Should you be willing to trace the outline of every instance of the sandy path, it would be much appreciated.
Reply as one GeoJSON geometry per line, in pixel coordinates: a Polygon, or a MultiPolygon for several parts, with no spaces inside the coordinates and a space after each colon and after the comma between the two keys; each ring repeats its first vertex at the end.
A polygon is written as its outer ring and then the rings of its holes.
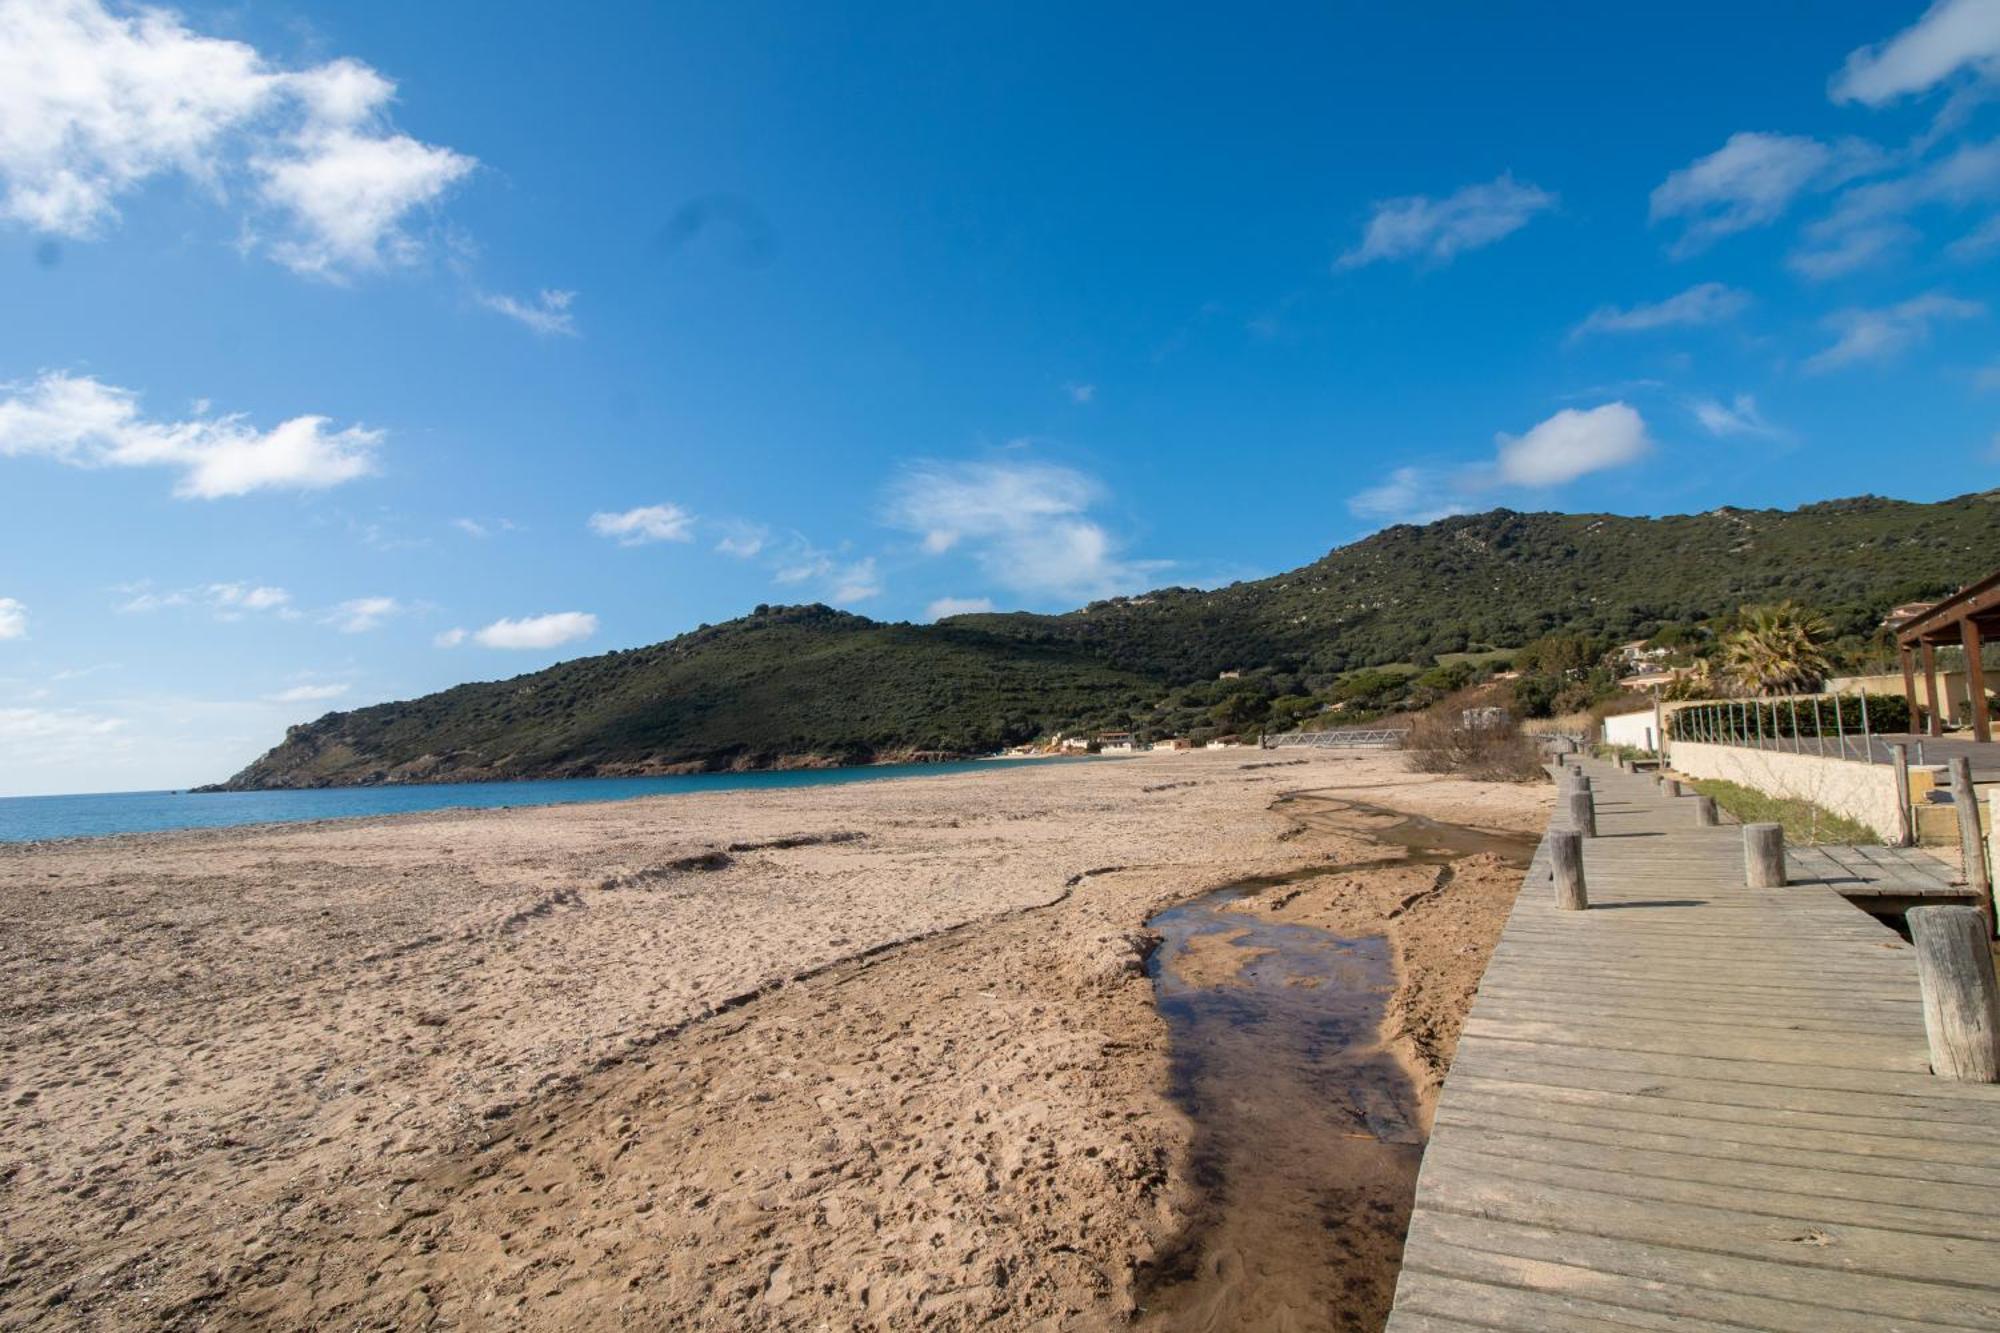
{"type": "MultiPolygon", "coordinates": [[[[1193,1206],[1176,1174],[1192,1130],[1161,1096],[1166,1053],[1132,930],[1153,905],[1244,872],[1323,860],[1334,838],[1267,809],[1281,787],[1376,783],[1394,761],[1326,758],[1269,769],[1240,752],[1008,770],[899,783],[142,838],[0,853],[5,1072],[0,1078],[0,1321],[10,1326],[717,1327],[921,1326],[1098,1327],[1135,1301],[1135,1264],[1188,1228],[1193,1206]],[[726,865],[689,861],[728,846],[831,835],[857,839],[726,853],[726,865]],[[695,1021],[776,980],[817,974],[722,1016],[695,1021]],[[941,930],[951,933],[859,962],[841,960],[941,930]]],[[[1402,795],[1463,818],[1528,819],[1540,798],[1521,791],[1402,778],[1402,795]]]]}

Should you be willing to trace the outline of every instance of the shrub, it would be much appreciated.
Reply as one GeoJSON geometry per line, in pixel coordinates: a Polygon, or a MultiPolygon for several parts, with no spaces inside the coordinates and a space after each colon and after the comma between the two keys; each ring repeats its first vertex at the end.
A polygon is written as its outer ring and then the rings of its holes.
{"type": "Polygon", "coordinates": [[[1418,772],[1453,774],[1485,781],[1525,782],[1544,777],[1540,748],[1511,718],[1467,726],[1466,712],[1492,706],[1491,691],[1471,690],[1450,697],[1415,717],[1403,746],[1411,754],[1411,766],[1418,772]]]}

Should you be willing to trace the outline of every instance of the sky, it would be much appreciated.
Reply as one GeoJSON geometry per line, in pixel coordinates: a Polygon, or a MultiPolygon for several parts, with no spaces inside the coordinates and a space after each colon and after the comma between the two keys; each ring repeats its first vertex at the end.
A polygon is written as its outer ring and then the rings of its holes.
{"type": "Polygon", "coordinates": [[[318,715],[658,640],[768,604],[820,601],[885,620],[994,608],[1056,611],[1165,584],[1210,586],[1282,572],[1387,525],[1495,507],[1658,514],[1872,493],[1931,500],[2000,484],[2000,2],[1295,5],[1266,7],[762,3],[125,5],[98,0],[0,0],[0,795],[169,788],[220,779],[318,715]]]}

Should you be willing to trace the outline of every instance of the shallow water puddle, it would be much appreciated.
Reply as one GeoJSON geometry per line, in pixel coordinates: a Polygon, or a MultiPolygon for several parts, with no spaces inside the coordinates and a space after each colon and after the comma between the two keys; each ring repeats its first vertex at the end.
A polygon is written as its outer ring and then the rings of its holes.
{"type": "Polygon", "coordinates": [[[1164,939],[1149,963],[1157,1004],[1171,1031],[1173,1094],[1196,1123],[1193,1171],[1204,1209],[1177,1252],[1166,1256],[1145,1292],[1143,1327],[1181,1330],[1373,1329],[1386,1306],[1424,1141],[1417,1094],[1404,1068],[1382,1043],[1381,1025],[1397,984],[1393,947],[1383,934],[1348,936],[1247,911],[1246,899],[1319,878],[1412,866],[1440,867],[1479,851],[1525,865],[1534,841],[1303,794],[1284,799],[1286,811],[1311,826],[1376,843],[1385,856],[1243,881],[1170,908],[1148,922],[1164,939]]]}

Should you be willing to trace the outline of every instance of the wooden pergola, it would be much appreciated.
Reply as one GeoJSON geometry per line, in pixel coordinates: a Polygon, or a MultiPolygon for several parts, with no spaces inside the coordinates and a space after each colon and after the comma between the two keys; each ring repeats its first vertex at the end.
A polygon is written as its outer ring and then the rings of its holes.
{"type": "Polygon", "coordinates": [[[1915,682],[1915,657],[1921,658],[1925,680],[1923,710],[1929,735],[1943,733],[1934,650],[1941,645],[1959,645],[1964,651],[1971,718],[1976,741],[1990,742],[1991,730],[1980,651],[1987,635],[2000,631],[2000,572],[1995,573],[1897,624],[1895,629],[1906,697],[1913,720],[1919,711],[1915,682]]]}

